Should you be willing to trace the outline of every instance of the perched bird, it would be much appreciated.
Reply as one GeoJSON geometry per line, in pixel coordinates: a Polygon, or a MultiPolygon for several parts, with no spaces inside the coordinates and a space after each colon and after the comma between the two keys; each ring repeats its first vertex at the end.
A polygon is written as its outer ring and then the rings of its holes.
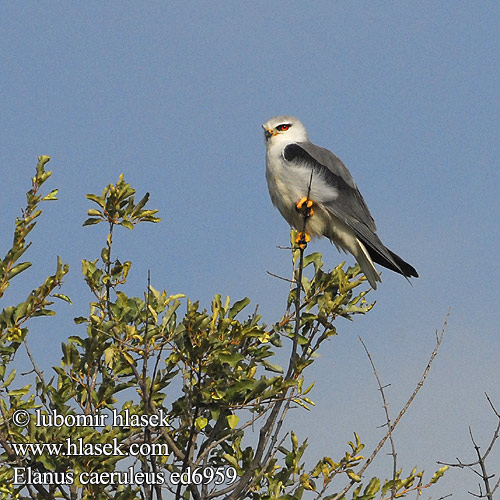
{"type": "Polygon", "coordinates": [[[267,147],[266,162],[266,177],[272,202],[290,225],[298,230],[314,237],[325,236],[335,244],[338,250],[349,252],[354,256],[372,287],[376,289],[380,277],[374,265],[375,262],[406,277],[418,277],[418,273],[412,266],[386,247],[377,236],[375,222],[348,169],[339,158],[327,149],[317,146],[310,142],[306,129],[300,120],[291,116],[277,116],[270,119],[263,125],[267,147]]]}

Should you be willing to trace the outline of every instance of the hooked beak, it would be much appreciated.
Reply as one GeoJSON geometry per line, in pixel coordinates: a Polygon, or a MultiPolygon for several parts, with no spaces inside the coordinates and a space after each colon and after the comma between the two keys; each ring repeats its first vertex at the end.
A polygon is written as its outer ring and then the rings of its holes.
{"type": "Polygon", "coordinates": [[[264,129],[265,137],[266,141],[270,139],[269,138],[273,136],[274,135],[272,131],[267,129],[264,129]]]}

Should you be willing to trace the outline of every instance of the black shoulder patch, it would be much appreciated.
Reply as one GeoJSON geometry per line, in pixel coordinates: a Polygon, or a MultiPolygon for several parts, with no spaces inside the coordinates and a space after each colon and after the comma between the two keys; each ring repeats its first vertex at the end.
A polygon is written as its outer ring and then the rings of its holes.
{"type": "Polygon", "coordinates": [[[302,148],[296,143],[293,143],[286,146],[283,152],[283,157],[284,155],[285,160],[290,161],[299,158],[307,160],[312,160],[311,156],[302,148]]]}

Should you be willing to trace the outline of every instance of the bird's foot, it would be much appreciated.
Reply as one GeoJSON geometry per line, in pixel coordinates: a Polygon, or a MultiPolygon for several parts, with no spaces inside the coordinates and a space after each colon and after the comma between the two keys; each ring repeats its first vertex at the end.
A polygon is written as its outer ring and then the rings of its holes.
{"type": "Polygon", "coordinates": [[[307,245],[310,240],[310,235],[305,232],[299,232],[297,236],[295,241],[298,246],[301,250],[304,250],[307,246],[307,245]]]}
{"type": "Polygon", "coordinates": [[[298,212],[302,213],[303,216],[307,218],[313,215],[314,211],[312,207],[313,207],[314,202],[306,197],[302,197],[296,204],[296,208],[298,212]]]}

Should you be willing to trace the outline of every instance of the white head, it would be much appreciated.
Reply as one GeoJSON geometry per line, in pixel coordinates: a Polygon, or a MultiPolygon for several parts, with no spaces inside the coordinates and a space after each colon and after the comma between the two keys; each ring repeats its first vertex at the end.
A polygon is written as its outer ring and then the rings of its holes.
{"type": "Polygon", "coordinates": [[[296,142],[303,142],[309,140],[306,129],[300,120],[296,117],[283,115],[273,117],[266,122],[262,126],[264,130],[267,146],[282,144],[288,144],[296,142]]]}

